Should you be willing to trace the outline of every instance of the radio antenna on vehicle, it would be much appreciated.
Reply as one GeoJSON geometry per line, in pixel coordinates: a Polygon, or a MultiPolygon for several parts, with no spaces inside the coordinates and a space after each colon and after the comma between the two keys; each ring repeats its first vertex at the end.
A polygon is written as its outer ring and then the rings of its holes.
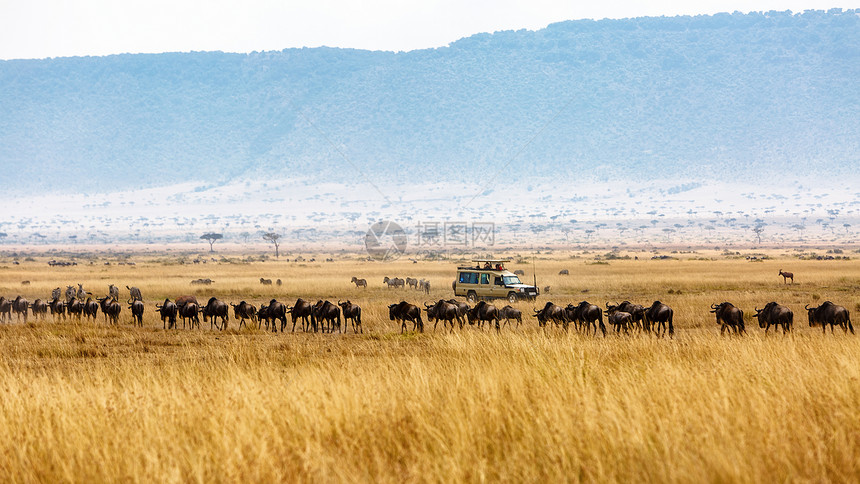
{"type": "Polygon", "coordinates": [[[539,290],[536,281],[536,269],[535,254],[533,249],[532,253],[533,265],[533,284],[537,293],[539,294],[539,290]]]}

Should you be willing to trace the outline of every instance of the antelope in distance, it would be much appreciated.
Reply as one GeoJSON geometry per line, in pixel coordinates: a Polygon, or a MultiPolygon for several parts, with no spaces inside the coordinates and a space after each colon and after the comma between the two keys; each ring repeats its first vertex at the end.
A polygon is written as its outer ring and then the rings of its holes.
{"type": "Polygon", "coordinates": [[[790,279],[792,285],[794,282],[794,274],[791,272],[787,272],[780,269],[778,274],[784,278],[784,284],[787,284],[787,280],[790,279]]]}

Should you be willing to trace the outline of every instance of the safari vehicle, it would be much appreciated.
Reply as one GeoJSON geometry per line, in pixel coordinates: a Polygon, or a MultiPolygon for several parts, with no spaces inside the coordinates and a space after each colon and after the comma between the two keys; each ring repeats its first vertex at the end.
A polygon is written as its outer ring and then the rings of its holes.
{"type": "Polygon", "coordinates": [[[479,259],[471,261],[476,265],[458,267],[457,276],[453,285],[455,296],[464,296],[471,304],[480,299],[488,299],[505,298],[511,303],[523,299],[535,299],[539,293],[537,287],[523,284],[517,275],[507,270],[504,264],[510,260],[479,259]]]}

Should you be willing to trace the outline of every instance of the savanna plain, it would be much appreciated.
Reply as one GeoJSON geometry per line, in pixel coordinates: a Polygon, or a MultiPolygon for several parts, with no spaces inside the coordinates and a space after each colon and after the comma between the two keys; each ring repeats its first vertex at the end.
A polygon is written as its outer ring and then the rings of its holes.
{"type": "Polygon", "coordinates": [[[451,286],[458,260],[370,262],[358,255],[316,255],[315,262],[251,261],[236,253],[204,264],[179,263],[177,256],[150,254],[134,256],[135,266],[80,261],[76,267],[49,267],[45,256],[36,255],[13,266],[9,257],[0,262],[0,295],[48,299],[52,288],[77,283],[101,297],[110,285],[140,287],[147,305],[143,328],[133,327],[126,304],[118,325],[107,325],[100,313],[97,322],[37,320],[0,324],[0,475],[5,482],[472,482],[495,481],[520,482],[704,482],[857,481],[860,474],[860,335],[809,328],[804,306],[830,300],[860,315],[860,255],[850,251],[848,260],[802,260],[789,251],[775,251],[761,263],[717,251],[682,254],[670,260],[632,259],[596,262],[586,253],[558,250],[509,264],[550,289],[535,302],[517,302],[525,317],[522,326],[505,325],[500,332],[469,326],[449,332],[427,323],[425,333],[405,332],[388,318],[388,305],[404,300],[417,304],[453,297],[451,286]],[[154,304],[186,294],[259,304],[274,298],[291,305],[296,299],[350,300],[363,308],[363,333],[326,334],[239,328],[232,314],[228,329],[163,329],[154,304]],[[646,306],[658,299],[675,309],[674,338],[609,332],[606,338],[553,327],[539,328],[531,308],[587,300],[600,306],[627,299],[646,306]],[[760,330],[751,314],[773,300],[795,311],[793,333],[760,330]],[[747,335],[722,337],[709,306],[727,300],[745,311],[747,335]],[[431,295],[383,286],[383,276],[426,278],[432,283],[431,295]],[[779,269],[795,273],[795,284],[784,284],[779,269]],[[368,279],[366,290],[350,284],[351,276],[368,279]],[[283,285],[261,286],[259,277],[283,280],[283,285]],[[190,286],[196,278],[213,278],[212,286],[190,286]]]}

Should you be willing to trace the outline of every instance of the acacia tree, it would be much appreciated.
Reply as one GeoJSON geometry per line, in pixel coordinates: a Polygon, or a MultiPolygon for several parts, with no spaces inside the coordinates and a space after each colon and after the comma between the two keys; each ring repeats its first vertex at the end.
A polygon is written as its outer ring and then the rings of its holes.
{"type": "Polygon", "coordinates": [[[267,232],[262,235],[263,239],[273,244],[275,248],[275,252],[276,260],[279,256],[279,240],[281,237],[281,235],[274,232],[267,232]]]}
{"type": "Polygon", "coordinates": [[[210,244],[210,252],[214,252],[213,246],[216,241],[223,238],[223,234],[217,233],[206,233],[201,236],[200,239],[207,240],[210,244]]]}
{"type": "Polygon", "coordinates": [[[763,224],[759,224],[753,228],[753,231],[756,235],[758,244],[761,244],[761,235],[764,231],[764,226],[763,224]]]}

